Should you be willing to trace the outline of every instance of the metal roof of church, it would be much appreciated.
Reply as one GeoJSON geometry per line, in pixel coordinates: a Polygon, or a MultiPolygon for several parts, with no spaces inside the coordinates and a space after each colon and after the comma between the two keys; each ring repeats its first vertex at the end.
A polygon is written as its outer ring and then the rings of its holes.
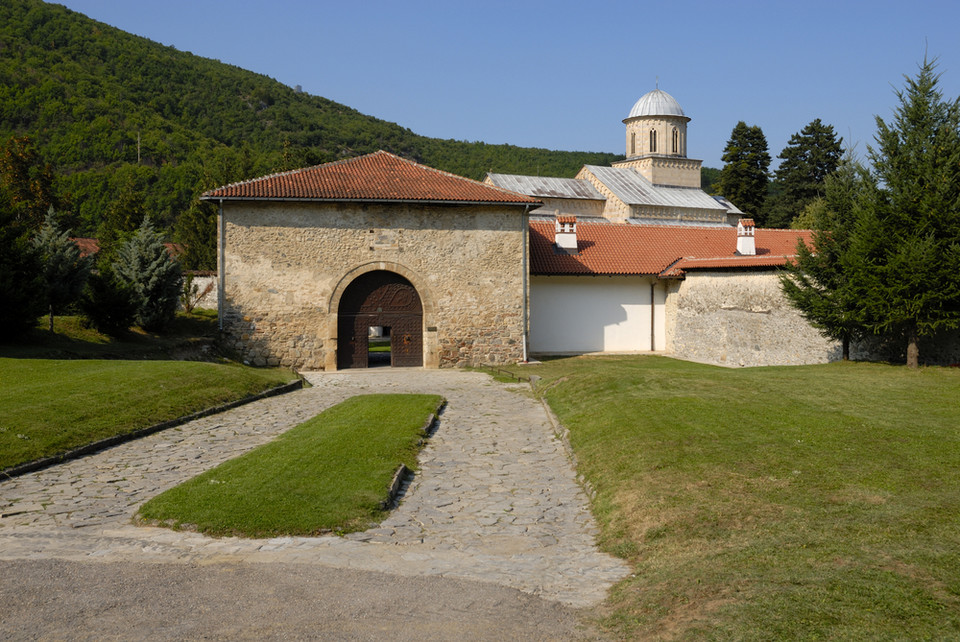
{"type": "Polygon", "coordinates": [[[372,154],[227,185],[204,193],[201,198],[205,200],[288,200],[398,202],[479,204],[532,205],[541,203],[537,199],[418,164],[381,150],[372,154]]]}
{"type": "Polygon", "coordinates": [[[593,175],[620,200],[629,205],[651,205],[727,211],[726,207],[700,189],[689,187],[676,187],[653,184],[633,167],[613,167],[586,165],[581,171],[588,171],[593,175]]]}
{"type": "Polygon", "coordinates": [[[646,116],[675,116],[686,117],[678,102],[669,94],[657,88],[641,97],[635,104],[631,110],[627,118],[641,117],[646,116]]]}
{"type": "Polygon", "coordinates": [[[748,256],[736,255],[737,232],[735,227],[702,228],[635,225],[578,221],[577,227],[578,254],[556,252],[554,241],[555,228],[552,220],[532,220],[530,224],[530,245],[531,273],[535,275],[657,275],[661,277],[679,277],[690,269],[725,268],[760,268],[781,266],[794,255],[798,239],[809,241],[809,231],[756,229],[755,233],[756,255],[748,256]]]}
{"type": "Polygon", "coordinates": [[[495,186],[535,197],[568,198],[574,199],[605,200],[605,198],[593,185],[586,181],[574,178],[562,178],[506,174],[488,173],[487,178],[495,186]]]}

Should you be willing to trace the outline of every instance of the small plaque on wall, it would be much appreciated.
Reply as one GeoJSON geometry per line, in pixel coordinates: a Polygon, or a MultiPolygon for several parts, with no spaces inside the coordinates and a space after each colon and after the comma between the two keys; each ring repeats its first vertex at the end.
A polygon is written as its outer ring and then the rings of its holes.
{"type": "Polygon", "coordinates": [[[370,229],[368,233],[368,245],[371,250],[398,250],[400,247],[401,231],[392,229],[370,229]]]}

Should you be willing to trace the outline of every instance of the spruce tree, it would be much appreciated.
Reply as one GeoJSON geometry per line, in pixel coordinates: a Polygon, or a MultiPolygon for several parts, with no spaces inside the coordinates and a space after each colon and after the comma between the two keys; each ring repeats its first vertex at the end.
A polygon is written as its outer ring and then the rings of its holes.
{"type": "Polygon", "coordinates": [[[843,361],[849,359],[851,341],[862,338],[867,332],[863,310],[860,304],[856,279],[863,269],[859,255],[851,248],[857,224],[857,208],[861,193],[865,189],[863,168],[849,158],[833,175],[827,177],[824,183],[824,196],[811,203],[803,213],[810,218],[812,237],[809,245],[801,240],[798,244],[796,258],[786,265],[780,277],[784,295],[823,336],[841,341],[843,361]]]}
{"type": "Polygon", "coordinates": [[[725,164],[716,185],[718,192],[748,215],[752,216],[762,223],[763,204],[766,199],[770,158],[766,138],[759,126],[748,126],[741,120],[734,128],[725,148],[722,158],[725,164]]]}
{"type": "Polygon", "coordinates": [[[81,255],[80,249],[70,237],[69,232],[60,229],[57,223],[51,206],[40,232],[34,238],[33,244],[39,254],[42,266],[41,274],[43,282],[43,299],[49,312],[49,331],[53,332],[54,315],[79,298],[90,271],[90,261],[81,255]]]}
{"type": "Polygon", "coordinates": [[[960,327],[960,105],[957,100],[945,101],[937,87],[939,79],[934,61],[925,60],[916,78],[906,77],[906,89],[895,92],[900,103],[890,124],[877,116],[876,148],[868,148],[873,167],[870,177],[870,187],[860,200],[858,228],[853,245],[862,265],[869,266],[856,277],[860,303],[873,333],[900,336],[905,341],[907,363],[911,368],[919,365],[919,338],[960,327]]]}
{"type": "Polygon", "coordinates": [[[842,155],[842,139],[837,138],[832,125],[824,125],[820,119],[816,119],[793,136],[778,157],[783,160],[775,173],[774,184],[777,194],[771,201],[770,210],[767,216],[767,224],[773,227],[788,227],[804,208],[815,199],[824,195],[824,180],[838,168],[842,155]]]}
{"type": "Polygon", "coordinates": [[[182,284],[182,271],[178,262],[172,258],[163,243],[162,235],[155,231],[148,216],[136,232],[120,249],[114,268],[117,278],[129,286],[136,309],[135,322],[143,328],[152,331],[162,330],[175,316],[182,284]]]}

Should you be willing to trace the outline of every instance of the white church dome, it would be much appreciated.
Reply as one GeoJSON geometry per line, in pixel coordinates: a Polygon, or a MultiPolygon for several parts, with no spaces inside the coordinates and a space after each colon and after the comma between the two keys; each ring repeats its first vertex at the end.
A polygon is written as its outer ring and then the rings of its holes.
{"type": "Polygon", "coordinates": [[[629,114],[628,118],[651,116],[675,116],[686,117],[678,102],[669,94],[659,89],[655,89],[642,96],[635,104],[629,114]]]}

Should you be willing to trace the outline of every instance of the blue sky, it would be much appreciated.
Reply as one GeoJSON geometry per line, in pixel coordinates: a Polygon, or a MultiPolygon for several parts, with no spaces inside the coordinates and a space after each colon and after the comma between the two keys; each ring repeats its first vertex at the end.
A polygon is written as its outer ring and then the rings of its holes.
{"type": "Polygon", "coordinates": [[[62,4],[92,18],[167,45],[254,71],[428,136],[566,150],[624,152],[624,119],[637,98],[657,86],[674,96],[690,118],[688,155],[717,168],[729,133],[740,119],[764,129],[774,161],[791,136],[816,117],[829,124],[863,157],[876,131],[874,116],[890,119],[904,75],[914,75],[925,54],[938,58],[942,93],[950,100],[960,95],[960,2],[950,1],[686,1],[539,2],[523,0],[478,2],[398,0],[317,1],[301,0],[60,0],[62,4]]]}

